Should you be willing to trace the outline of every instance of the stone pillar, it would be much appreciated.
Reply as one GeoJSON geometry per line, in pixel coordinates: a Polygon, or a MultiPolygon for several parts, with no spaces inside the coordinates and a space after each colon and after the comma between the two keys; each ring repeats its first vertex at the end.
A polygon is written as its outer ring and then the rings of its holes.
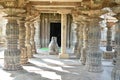
{"type": "Polygon", "coordinates": [[[28,58],[32,58],[33,56],[32,51],[32,47],[30,42],[31,32],[30,22],[29,21],[25,23],[26,31],[25,44],[25,45],[27,49],[27,54],[28,58]]]}
{"type": "Polygon", "coordinates": [[[75,30],[74,28],[76,38],[74,47],[73,51],[76,56],[76,58],[78,58],[79,60],[80,56],[80,51],[79,38],[79,24],[76,22],[74,22],[75,26],[75,30]]]}
{"type": "Polygon", "coordinates": [[[78,34],[79,42],[79,54],[78,56],[80,59],[81,55],[81,50],[83,46],[83,30],[84,24],[81,22],[79,22],[79,28],[78,32],[79,36],[78,34]]]}
{"type": "Polygon", "coordinates": [[[25,17],[21,17],[23,18],[19,20],[19,47],[21,51],[21,55],[20,53],[21,57],[20,62],[22,64],[26,64],[28,62],[27,53],[27,48],[25,46],[25,30],[26,32],[25,23],[25,17]]]}
{"type": "Polygon", "coordinates": [[[113,57],[114,51],[112,51],[112,45],[111,47],[112,43],[112,28],[114,24],[114,22],[107,22],[107,30],[108,28],[107,33],[107,42],[106,51],[104,51],[103,58],[106,59],[112,59],[113,57]]]}
{"type": "Polygon", "coordinates": [[[67,15],[65,14],[61,14],[61,53],[59,54],[59,58],[69,58],[69,56],[66,51],[66,35],[67,21],[67,15]]]}
{"type": "Polygon", "coordinates": [[[86,58],[88,45],[88,28],[87,23],[84,23],[83,30],[83,47],[81,49],[81,55],[80,60],[83,65],[87,64],[86,63],[86,58]]]}
{"type": "Polygon", "coordinates": [[[107,22],[107,42],[106,51],[112,51],[112,45],[111,47],[112,41],[112,28],[111,28],[113,25],[112,26],[110,22],[107,22]]]}
{"type": "Polygon", "coordinates": [[[99,23],[98,24],[99,20],[96,18],[91,18],[90,21],[90,25],[88,29],[89,29],[88,32],[88,45],[87,56],[86,65],[86,69],[91,72],[99,72],[103,71],[101,61],[102,51],[101,51],[99,46],[100,42],[101,35],[100,31],[101,33],[100,28],[98,25],[99,23]]]}
{"type": "Polygon", "coordinates": [[[19,17],[15,16],[19,13],[23,11],[22,10],[18,8],[6,8],[2,10],[7,14],[9,14],[5,17],[8,19],[8,22],[6,26],[6,36],[7,44],[7,48],[4,52],[4,69],[7,70],[17,70],[22,69],[21,65],[20,64],[20,50],[18,49],[18,45],[19,31],[19,27],[17,23],[17,19],[19,19],[19,17]]]}
{"type": "Polygon", "coordinates": [[[37,19],[39,20],[36,20],[34,24],[35,26],[35,37],[34,37],[36,49],[39,49],[41,47],[40,40],[40,18],[37,19]]]}
{"type": "Polygon", "coordinates": [[[34,22],[31,22],[30,26],[31,28],[31,34],[30,41],[32,48],[32,54],[36,54],[35,41],[34,42],[35,31],[34,22]]]}
{"type": "Polygon", "coordinates": [[[115,39],[116,45],[117,56],[116,59],[116,64],[113,68],[111,78],[111,80],[120,80],[120,12],[117,16],[119,21],[117,22],[116,29],[115,39]]]}

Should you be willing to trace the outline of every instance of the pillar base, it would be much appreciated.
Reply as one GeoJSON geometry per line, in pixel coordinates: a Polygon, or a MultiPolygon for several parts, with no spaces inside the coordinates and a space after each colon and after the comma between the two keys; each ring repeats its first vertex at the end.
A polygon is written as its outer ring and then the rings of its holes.
{"type": "Polygon", "coordinates": [[[28,58],[24,58],[23,60],[22,58],[20,64],[23,64],[21,65],[26,64],[28,63],[28,58]]]}
{"type": "Polygon", "coordinates": [[[69,57],[70,56],[66,53],[62,54],[61,52],[59,55],[60,60],[61,59],[68,59],[69,57]]]}
{"type": "Polygon", "coordinates": [[[91,66],[87,66],[87,68],[86,69],[90,72],[94,72],[98,73],[103,71],[103,70],[102,66],[93,66],[95,67],[91,66]]]}
{"type": "Polygon", "coordinates": [[[104,51],[103,56],[104,59],[112,59],[113,57],[114,51],[104,51]]]}
{"type": "Polygon", "coordinates": [[[87,58],[86,63],[86,69],[90,72],[102,72],[103,70],[101,60],[102,55],[102,51],[100,50],[95,51],[93,50],[88,50],[87,58]]]}

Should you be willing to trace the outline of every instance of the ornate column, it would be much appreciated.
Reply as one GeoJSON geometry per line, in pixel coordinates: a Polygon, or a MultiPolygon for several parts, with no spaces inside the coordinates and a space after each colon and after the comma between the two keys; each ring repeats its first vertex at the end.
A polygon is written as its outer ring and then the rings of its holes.
{"type": "Polygon", "coordinates": [[[32,54],[36,54],[35,41],[34,42],[35,31],[34,22],[33,20],[30,24],[31,30],[31,34],[30,41],[32,48],[32,54]]]}
{"type": "Polygon", "coordinates": [[[26,32],[25,23],[25,15],[21,14],[21,18],[22,17],[19,21],[19,47],[21,51],[20,55],[21,55],[20,63],[22,64],[26,64],[28,61],[27,52],[27,48],[25,46],[25,30],[26,32]],[[24,17],[23,18],[23,16],[24,16],[24,17]]]}
{"type": "Polygon", "coordinates": [[[114,24],[114,22],[107,22],[107,42],[106,51],[104,51],[103,58],[106,59],[112,59],[113,57],[114,51],[112,51],[112,45],[111,47],[112,43],[112,28],[114,24]]]}
{"type": "Polygon", "coordinates": [[[23,3],[19,3],[18,4],[19,0],[1,0],[1,2],[0,2],[4,7],[5,8],[1,10],[4,10],[2,11],[9,15],[5,16],[6,19],[8,19],[8,22],[6,26],[6,36],[7,44],[7,48],[4,52],[4,69],[7,70],[17,70],[22,69],[21,65],[20,64],[20,50],[18,49],[18,45],[19,31],[19,27],[17,23],[18,18],[19,20],[18,14],[25,12],[22,8],[23,6],[21,8],[21,5],[24,5],[24,0],[21,2],[23,3]]]}
{"type": "Polygon", "coordinates": [[[101,33],[100,29],[99,24],[98,26],[99,22],[98,24],[99,20],[98,18],[90,18],[90,24],[88,30],[89,28],[88,33],[88,45],[87,56],[86,65],[86,69],[91,72],[99,72],[103,71],[101,61],[102,51],[101,51],[99,46],[100,42],[101,35],[100,31],[101,33]]]}
{"type": "Polygon", "coordinates": [[[61,15],[61,53],[59,54],[59,58],[69,58],[69,56],[66,51],[66,35],[67,21],[67,15],[63,13],[61,15]]]}
{"type": "Polygon", "coordinates": [[[34,26],[35,24],[35,34],[34,38],[36,47],[36,49],[39,49],[41,47],[40,40],[40,17],[37,17],[39,18],[35,21],[34,26]]]}
{"type": "Polygon", "coordinates": [[[112,41],[112,31],[111,27],[114,26],[109,22],[107,22],[107,43],[106,50],[108,51],[112,51],[112,45],[111,47],[112,41]]]}
{"type": "Polygon", "coordinates": [[[79,38],[79,24],[76,22],[73,23],[76,25],[74,30],[75,32],[75,34],[76,38],[74,47],[73,51],[76,56],[76,58],[78,58],[79,60],[80,56],[80,51],[79,38]]]}
{"type": "Polygon", "coordinates": [[[87,24],[89,23],[85,22],[87,23],[84,23],[83,30],[83,47],[81,49],[81,55],[80,60],[83,65],[87,64],[86,63],[87,50],[88,46],[88,28],[87,24]]]}
{"type": "MultiPolygon", "coordinates": [[[[22,69],[21,65],[20,64],[20,50],[18,49],[18,45],[19,31],[19,27],[17,23],[17,19],[18,19],[20,18],[16,15],[19,13],[25,11],[19,8],[6,8],[2,10],[7,14],[9,14],[4,18],[8,19],[8,22],[6,26],[6,36],[7,44],[7,48],[4,52],[4,69],[7,70],[17,70],[22,69]]],[[[6,1],[6,3],[10,4],[10,3],[6,1]]],[[[11,1],[10,1],[11,3],[13,2],[11,1]]]]}
{"type": "Polygon", "coordinates": [[[79,23],[79,31],[78,29],[79,33],[78,31],[79,36],[78,34],[79,42],[79,54],[78,56],[80,59],[81,55],[81,50],[83,46],[83,29],[84,25],[81,20],[79,23]]]}
{"type": "MultiPolygon", "coordinates": [[[[116,32],[115,36],[116,48],[117,54],[116,57],[117,55],[116,60],[116,64],[113,68],[112,73],[111,79],[112,78],[111,80],[120,80],[120,12],[118,15],[117,13],[117,18],[119,21],[117,23],[116,28],[116,32]]],[[[119,10],[118,9],[118,11],[119,11],[119,10]]]]}
{"type": "Polygon", "coordinates": [[[25,41],[25,45],[27,49],[27,54],[28,58],[32,58],[33,56],[32,51],[32,47],[30,42],[31,32],[30,21],[26,21],[25,25],[26,29],[26,34],[25,41]]]}

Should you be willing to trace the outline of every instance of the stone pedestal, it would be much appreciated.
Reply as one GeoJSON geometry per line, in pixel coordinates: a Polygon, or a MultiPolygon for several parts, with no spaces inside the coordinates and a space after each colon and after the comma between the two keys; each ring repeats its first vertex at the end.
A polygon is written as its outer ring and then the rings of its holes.
{"type": "Polygon", "coordinates": [[[67,15],[65,14],[61,14],[61,53],[59,54],[59,58],[69,58],[69,56],[66,52],[66,31],[67,25],[66,27],[67,23],[67,15]]]}
{"type": "Polygon", "coordinates": [[[4,52],[4,69],[7,70],[17,70],[22,69],[21,65],[20,64],[20,50],[18,49],[18,45],[19,31],[19,27],[17,23],[17,19],[19,19],[19,17],[15,16],[19,13],[23,11],[22,10],[17,8],[6,8],[2,10],[4,11],[4,12],[8,14],[5,18],[9,19],[8,20],[8,22],[6,26],[6,36],[7,44],[7,48],[4,52]]]}
{"type": "Polygon", "coordinates": [[[25,45],[27,49],[27,54],[28,58],[32,58],[33,56],[32,51],[32,47],[30,43],[31,31],[30,22],[27,22],[25,23],[26,31],[25,44],[25,45]]]}
{"type": "MultiPolygon", "coordinates": [[[[26,64],[28,62],[27,53],[27,48],[25,46],[25,30],[26,32],[25,23],[25,17],[21,17],[23,18],[19,20],[19,47],[21,51],[20,55],[21,55],[20,63],[22,64],[26,64]]],[[[23,16],[23,15],[22,14],[22,16],[23,16]]]]}
{"type": "Polygon", "coordinates": [[[35,41],[34,42],[35,31],[34,22],[31,22],[30,26],[31,28],[31,36],[30,41],[32,48],[32,54],[36,54],[35,41]]]}
{"type": "Polygon", "coordinates": [[[100,32],[100,28],[98,24],[100,24],[98,22],[99,20],[95,18],[91,19],[90,20],[90,24],[88,34],[88,45],[87,56],[86,65],[86,69],[91,72],[99,72],[103,71],[102,66],[101,60],[102,54],[102,52],[99,47],[101,34],[100,32]]]}

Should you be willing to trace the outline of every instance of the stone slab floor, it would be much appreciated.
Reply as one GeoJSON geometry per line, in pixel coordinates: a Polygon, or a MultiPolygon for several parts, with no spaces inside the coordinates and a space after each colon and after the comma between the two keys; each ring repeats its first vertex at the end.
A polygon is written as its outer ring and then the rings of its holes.
{"type": "Polygon", "coordinates": [[[29,63],[25,65],[23,65],[23,70],[13,71],[6,71],[2,69],[4,61],[3,58],[4,53],[3,50],[0,50],[0,80],[111,80],[111,73],[113,66],[110,60],[103,60],[102,62],[104,71],[100,73],[96,73],[88,72],[85,67],[86,66],[81,65],[81,62],[80,64],[79,59],[59,59],[58,56],[52,55],[48,55],[45,51],[45,53],[38,52],[40,53],[34,55],[34,58],[29,59],[29,63]]]}

